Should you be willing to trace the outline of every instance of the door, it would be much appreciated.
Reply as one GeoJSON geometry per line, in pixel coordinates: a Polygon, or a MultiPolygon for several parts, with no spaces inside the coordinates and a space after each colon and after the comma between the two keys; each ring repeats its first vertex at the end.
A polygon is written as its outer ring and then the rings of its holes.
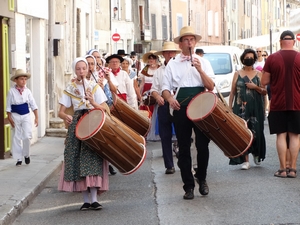
{"type": "Polygon", "coordinates": [[[2,159],[10,157],[11,143],[11,128],[9,122],[7,118],[6,109],[6,98],[9,88],[9,83],[10,85],[9,79],[10,75],[9,70],[9,52],[8,29],[8,25],[7,23],[8,19],[4,18],[1,18],[0,45],[0,50],[1,54],[0,59],[0,68],[3,68],[2,69],[1,73],[2,77],[0,80],[0,84],[3,88],[1,89],[3,90],[0,95],[1,103],[2,101],[1,107],[1,111],[0,113],[3,120],[0,120],[1,121],[3,121],[1,125],[2,129],[0,129],[0,138],[4,141],[1,147],[0,148],[0,159],[2,159]]]}

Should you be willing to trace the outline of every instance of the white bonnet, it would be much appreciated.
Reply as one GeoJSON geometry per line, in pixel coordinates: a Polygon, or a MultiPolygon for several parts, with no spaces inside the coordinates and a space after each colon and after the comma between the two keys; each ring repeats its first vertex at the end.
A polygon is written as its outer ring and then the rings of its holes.
{"type": "Polygon", "coordinates": [[[87,60],[83,57],[79,57],[75,59],[72,64],[72,68],[75,74],[75,71],[76,73],[75,68],[77,63],[81,61],[85,62],[88,68],[88,65],[87,60]]]}

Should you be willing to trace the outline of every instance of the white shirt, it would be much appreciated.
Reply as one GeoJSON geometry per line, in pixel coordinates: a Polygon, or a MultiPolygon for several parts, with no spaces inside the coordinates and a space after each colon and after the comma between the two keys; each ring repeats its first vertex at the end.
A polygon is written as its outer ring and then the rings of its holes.
{"type": "Polygon", "coordinates": [[[29,107],[30,108],[31,108],[33,112],[34,110],[38,109],[38,107],[34,99],[31,91],[26,86],[25,88],[21,95],[18,90],[14,87],[10,88],[10,89],[7,96],[6,108],[6,112],[11,112],[11,105],[18,105],[26,103],[28,103],[29,107]]]}
{"type": "MultiPolygon", "coordinates": [[[[144,79],[145,83],[153,83],[153,76],[152,77],[148,76],[146,76],[140,72],[140,78],[143,79],[144,79]]],[[[157,68],[153,69],[152,69],[149,67],[147,72],[149,75],[154,75],[155,71],[156,73],[157,68]]]]}
{"type": "Polygon", "coordinates": [[[163,65],[159,67],[155,72],[153,76],[153,81],[150,91],[151,94],[154,91],[158,92],[160,96],[161,94],[162,96],[162,88],[163,80],[165,72],[165,70],[166,66],[164,65],[163,65]]]}
{"type": "MultiPolygon", "coordinates": [[[[163,80],[162,91],[167,90],[171,92],[176,88],[181,87],[204,87],[201,76],[195,67],[191,65],[191,61],[186,61],[188,60],[183,61],[179,54],[174,58],[170,59],[166,67],[165,71],[165,75],[163,80]]],[[[201,57],[193,53],[193,58],[198,58],[201,64],[203,70],[209,78],[215,79],[215,75],[213,71],[212,67],[208,60],[205,60],[201,57]]]]}
{"type": "Polygon", "coordinates": [[[133,82],[132,78],[131,80],[127,72],[123,70],[120,70],[115,77],[117,81],[119,84],[117,92],[117,94],[124,94],[124,92],[127,96],[127,103],[132,107],[136,109],[138,109],[137,101],[137,97],[135,91],[133,83],[133,82]]]}
{"type": "Polygon", "coordinates": [[[265,60],[263,58],[263,60],[259,62],[258,60],[254,63],[253,68],[254,66],[254,69],[259,66],[261,66],[263,68],[265,64],[265,60]]]}
{"type": "MultiPolygon", "coordinates": [[[[84,93],[83,85],[79,85],[74,82],[72,82],[72,83],[68,85],[64,91],[62,96],[59,101],[59,103],[63,105],[67,108],[68,108],[72,105],[73,105],[74,111],[84,109],[91,109],[95,108],[89,103],[89,101],[84,98],[85,94],[84,93]]],[[[94,96],[94,100],[99,104],[100,104],[107,101],[107,97],[102,89],[98,84],[93,81],[88,81],[86,80],[85,86],[86,90],[91,90],[94,96]]]]}

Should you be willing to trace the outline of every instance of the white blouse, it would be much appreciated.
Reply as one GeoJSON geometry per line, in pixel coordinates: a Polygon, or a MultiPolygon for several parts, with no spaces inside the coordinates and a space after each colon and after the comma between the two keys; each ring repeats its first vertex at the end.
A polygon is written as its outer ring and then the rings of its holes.
{"type": "MultiPolygon", "coordinates": [[[[90,102],[84,98],[85,94],[84,93],[83,85],[79,83],[79,85],[74,82],[73,82],[68,85],[64,91],[62,96],[59,101],[59,103],[63,105],[67,108],[71,107],[72,104],[73,106],[74,111],[84,109],[91,109],[95,108],[90,104],[90,102]]],[[[104,92],[100,86],[93,81],[91,81],[85,80],[85,85],[86,91],[91,91],[94,96],[95,101],[99,104],[100,104],[107,101],[107,98],[104,92]]]]}

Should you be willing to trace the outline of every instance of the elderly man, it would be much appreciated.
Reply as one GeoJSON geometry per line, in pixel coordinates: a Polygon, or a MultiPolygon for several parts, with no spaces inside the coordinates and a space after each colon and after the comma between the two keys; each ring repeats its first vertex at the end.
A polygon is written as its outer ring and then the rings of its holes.
{"type": "Polygon", "coordinates": [[[295,42],[295,37],[292,31],[287,30],[282,33],[280,37],[280,42],[281,50],[269,56],[263,69],[262,85],[270,84],[270,87],[272,95],[272,99],[270,105],[270,110],[268,118],[269,124],[270,134],[276,134],[277,138],[276,143],[280,166],[280,169],[273,175],[279,177],[288,177],[295,178],[297,175],[296,167],[299,150],[300,118],[300,92],[299,88],[300,80],[300,53],[299,53],[293,49],[295,42]],[[290,152],[290,168],[286,169],[286,156],[288,145],[290,152]],[[289,139],[287,144],[287,135],[289,139]]]}
{"type": "Polygon", "coordinates": [[[119,84],[118,89],[118,96],[122,99],[126,101],[130,106],[136,109],[138,108],[137,103],[137,99],[134,87],[133,82],[125,71],[121,70],[120,66],[124,59],[120,56],[116,54],[114,54],[106,58],[106,62],[117,80],[118,84],[119,84]]]}
{"type": "Polygon", "coordinates": [[[165,75],[162,88],[163,92],[163,96],[173,110],[173,119],[175,127],[175,131],[178,142],[179,149],[178,164],[180,168],[182,180],[184,184],[183,188],[185,192],[183,199],[194,199],[194,190],[195,184],[194,177],[191,170],[191,150],[190,152],[192,130],[194,130],[195,134],[197,153],[198,151],[197,160],[198,168],[195,175],[199,182],[199,194],[206,195],[210,192],[206,181],[207,169],[209,157],[209,150],[208,146],[210,141],[192,121],[187,117],[186,113],[187,105],[194,96],[206,89],[212,91],[214,87],[214,73],[210,64],[201,57],[195,54],[193,54],[195,45],[201,39],[201,35],[195,34],[193,27],[187,26],[180,29],[180,35],[174,39],[175,44],[179,44],[179,48],[183,51],[181,54],[170,60],[166,68],[165,75]],[[173,96],[174,91],[178,92],[173,96]]]}

